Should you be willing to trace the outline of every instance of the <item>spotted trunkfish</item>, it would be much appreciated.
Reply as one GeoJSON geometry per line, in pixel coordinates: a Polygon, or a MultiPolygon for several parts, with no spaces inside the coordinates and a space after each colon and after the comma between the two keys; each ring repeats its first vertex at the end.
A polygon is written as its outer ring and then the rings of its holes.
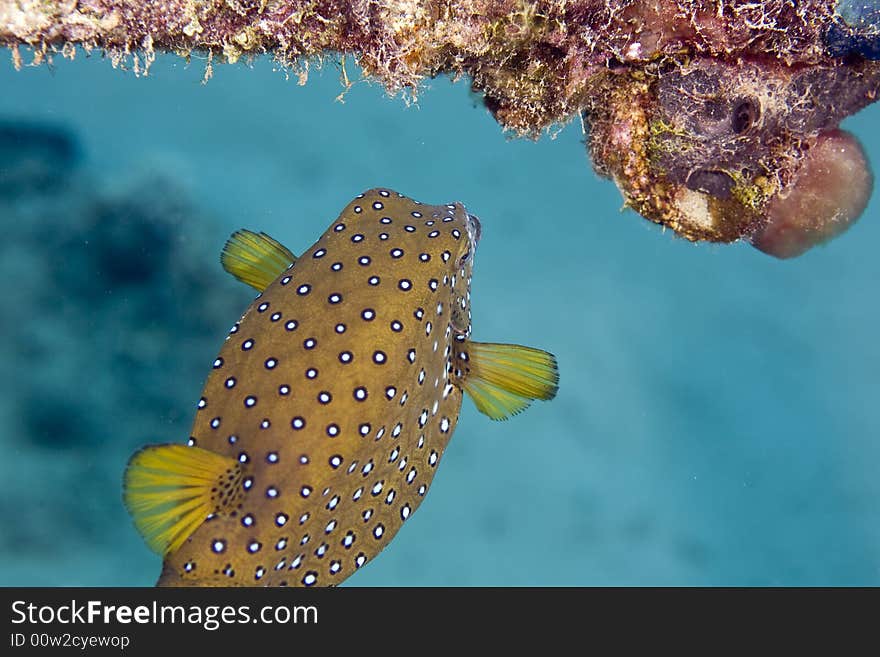
{"type": "Polygon", "coordinates": [[[455,427],[465,391],[481,412],[498,421],[524,410],[533,399],[551,400],[557,392],[558,370],[553,354],[517,345],[471,341],[470,286],[474,252],[480,237],[480,222],[459,203],[427,206],[389,190],[376,189],[357,196],[310,249],[298,257],[266,234],[242,230],[232,234],[220,257],[225,270],[261,292],[230,332],[208,375],[188,443],[147,446],[132,456],[124,476],[124,501],[147,545],[165,558],[159,586],[328,586],[345,580],[381,551],[420,505],[455,427]]]}

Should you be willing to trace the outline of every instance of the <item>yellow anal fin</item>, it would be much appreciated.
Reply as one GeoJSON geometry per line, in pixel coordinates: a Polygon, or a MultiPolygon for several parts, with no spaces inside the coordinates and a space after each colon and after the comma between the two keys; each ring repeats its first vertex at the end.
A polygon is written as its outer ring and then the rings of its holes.
{"type": "Polygon", "coordinates": [[[136,527],[151,549],[163,556],[177,549],[210,514],[224,511],[236,503],[241,494],[242,466],[235,460],[200,448],[170,444],[146,447],[133,455],[125,471],[123,499],[136,527]]]}
{"type": "Polygon", "coordinates": [[[296,261],[296,256],[280,243],[265,233],[257,233],[243,229],[233,233],[224,246],[221,256],[221,263],[224,269],[238,280],[251,286],[261,292],[296,261]]]}
{"type": "Polygon", "coordinates": [[[468,342],[459,354],[463,387],[473,400],[478,410],[494,420],[504,420],[522,411],[535,399],[548,400],[554,398],[558,390],[559,375],[555,357],[546,351],[518,345],[490,343],[468,342]]]}

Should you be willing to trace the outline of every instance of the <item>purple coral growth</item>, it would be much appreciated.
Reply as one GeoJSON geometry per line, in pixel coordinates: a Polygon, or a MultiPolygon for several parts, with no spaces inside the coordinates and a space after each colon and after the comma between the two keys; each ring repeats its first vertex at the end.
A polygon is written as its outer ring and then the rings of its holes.
{"type": "MultiPolygon", "coordinates": [[[[715,2],[691,0],[645,2],[484,0],[286,1],[233,0],[140,2],[103,0],[69,3],[48,0],[0,4],[0,43],[12,48],[15,64],[21,64],[20,45],[31,46],[38,62],[58,52],[72,55],[76,46],[103,49],[115,63],[128,61],[137,72],[147,70],[157,49],[184,54],[201,51],[228,62],[269,52],[282,64],[295,66],[305,58],[330,52],[353,54],[366,76],[380,81],[390,92],[416,88],[423,79],[443,73],[469,77],[500,125],[519,134],[536,136],[549,126],[581,115],[589,132],[589,148],[596,171],[615,180],[628,207],[692,240],[731,241],[750,238],[771,254],[785,252],[768,245],[792,194],[797,199],[817,172],[841,164],[839,156],[821,161],[841,120],[875,100],[880,89],[880,63],[875,61],[877,11],[865,5],[855,14],[851,4],[826,1],[715,2]]],[[[811,232],[799,242],[806,248],[839,232],[841,212],[855,221],[865,185],[850,198],[833,198],[823,215],[813,214],[811,232]]],[[[867,163],[854,146],[848,165],[862,181],[871,178],[867,163]]],[[[786,221],[789,233],[798,224],[786,221]]]]}

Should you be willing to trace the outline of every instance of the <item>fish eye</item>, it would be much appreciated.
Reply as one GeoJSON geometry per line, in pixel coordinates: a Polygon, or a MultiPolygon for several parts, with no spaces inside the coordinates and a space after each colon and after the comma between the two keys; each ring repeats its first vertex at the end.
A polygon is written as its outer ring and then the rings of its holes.
{"type": "Polygon", "coordinates": [[[459,258],[458,262],[458,266],[460,267],[462,266],[470,260],[471,254],[471,250],[469,249],[459,258]]]}

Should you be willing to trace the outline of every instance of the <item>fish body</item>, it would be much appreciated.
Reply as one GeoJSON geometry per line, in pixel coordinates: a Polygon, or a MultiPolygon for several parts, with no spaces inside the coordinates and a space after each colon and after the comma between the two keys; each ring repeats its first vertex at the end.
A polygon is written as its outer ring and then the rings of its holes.
{"type": "Polygon", "coordinates": [[[126,502],[140,531],[165,559],[159,585],[238,586],[335,585],[362,567],[384,548],[423,500],[456,425],[464,391],[468,388],[482,411],[497,419],[523,409],[533,398],[551,398],[556,391],[556,361],[547,353],[512,345],[487,345],[470,341],[470,280],[481,225],[460,203],[426,206],[389,190],[376,189],[355,197],[314,245],[297,258],[269,237],[241,232],[229,242],[223,266],[262,291],[233,328],[213,364],[201,397],[188,445],[150,446],[133,457],[126,474],[126,502]],[[503,375],[512,362],[531,382],[503,375]],[[508,381],[500,387],[492,378],[508,381]]]}

